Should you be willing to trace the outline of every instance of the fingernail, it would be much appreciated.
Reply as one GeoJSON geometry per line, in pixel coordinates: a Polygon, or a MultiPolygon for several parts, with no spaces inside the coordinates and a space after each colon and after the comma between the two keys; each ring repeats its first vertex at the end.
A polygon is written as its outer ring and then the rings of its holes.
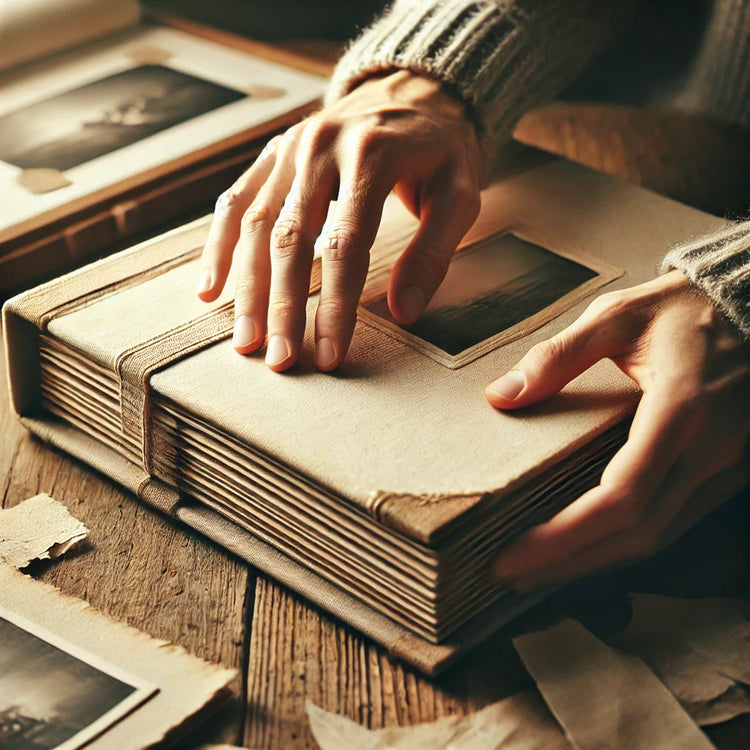
{"type": "Polygon", "coordinates": [[[337,357],[336,351],[331,340],[327,337],[323,337],[318,340],[316,344],[315,357],[315,362],[317,369],[326,370],[331,368],[335,362],[337,357]]]}
{"type": "Polygon", "coordinates": [[[287,360],[289,356],[289,350],[285,338],[279,335],[274,335],[269,341],[266,354],[265,363],[269,366],[273,367],[281,364],[287,360]]]}
{"type": "Polygon", "coordinates": [[[202,273],[198,284],[197,291],[198,295],[202,294],[210,290],[212,286],[213,282],[213,275],[210,269],[204,269],[202,273]]]}
{"type": "Polygon", "coordinates": [[[244,349],[251,345],[255,341],[256,335],[256,330],[254,322],[248,315],[241,315],[235,320],[232,343],[234,348],[238,350],[244,349]]]}
{"type": "Polygon", "coordinates": [[[507,400],[515,399],[523,389],[525,384],[525,379],[523,373],[518,370],[510,370],[507,374],[495,381],[487,387],[487,391],[507,400]]]}
{"type": "Polygon", "coordinates": [[[415,285],[411,285],[404,288],[399,296],[399,306],[407,324],[415,322],[419,318],[425,307],[425,302],[424,295],[420,287],[415,285]]]}

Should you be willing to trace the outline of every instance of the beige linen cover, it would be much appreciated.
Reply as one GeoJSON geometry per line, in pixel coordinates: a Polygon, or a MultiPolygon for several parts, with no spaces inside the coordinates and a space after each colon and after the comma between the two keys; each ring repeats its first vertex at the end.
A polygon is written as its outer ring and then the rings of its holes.
{"type": "MultiPolygon", "coordinates": [[[[532,497],[526,489],[594,441],[602,440],[632,412],[637,396],[631,383],[609,362],[599,363],[547,403],[518,414],[499,414],[483,398],[483,386],[510,368],[529,347],[570,323],[591,299],[591,293],[569,296],[544,316],[520,327],[516,338],[453,370],[364,317],[358,326],[347,363],[334,375],[315,372],[310,356],[311,324],[307,330],[306,349],[295,371],[282,376],[269,371],[259,356],[241,357],[231,349],[232,300],[226,294],[208,309],[194,298],[199,252],[208,224],[202,220],[10,300],[3,311],[13,406],[31,431],[114,478],[163,511],[180,518],[385,645],[390,651],[430,673],[438,671],[513,615],[524,602],[505,596],[438,644],[432,644],[333,585],[309,565],[304,566],[199,503],[182,500],[174,490],[150,475],[170,461],[170,446],[152,439],[151,404],[174,404],[242,444],[258,450],[311,487],[319,487],[357,517],[373,518],[380,530],[431,560],[457,538],[532,497]],[[41,409],[39,330],[118,376],[123,441],[109,448],[41,409]]],[[[651,278],[665,249],[676,241],[714,229],[721,221],[633,186],[563,162],[553,162],[510,177],[485,192],[483,213],[468,238],[482,238],[507,228],[521,238],[599,269],[607,290],[629,286],[651,278]]],[[[391,205],[374,254],[373,269],[402,247],[413,223],[391,205]]],[[[376,298],[384,276],[373,274],[365,296],[376,298]]],[[[311,322],[316,298],[311,297],[308,317],[311,322]]]]}

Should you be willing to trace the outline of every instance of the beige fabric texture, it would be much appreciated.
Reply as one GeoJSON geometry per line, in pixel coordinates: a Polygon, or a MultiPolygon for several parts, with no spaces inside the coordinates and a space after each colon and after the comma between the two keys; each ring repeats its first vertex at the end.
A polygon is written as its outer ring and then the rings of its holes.
{"type": "MultiPolygon", "coordinates": [[[[484,385],[511,367],[530,346],[571,322],[589,302],[584,299],[526,335],[453,371],[371,325],[358,327],[349,362],[335,376],[316,372],[310,362],[309,338],[301,364],[289,375],[272,374],[258,356],[238,357],[227,340],[214,343],[152,374],[148,384],[152,407],[140,413],[145,434],[155,430],[150,418],[158,405],[160,441],[152,446],[161,481],[151,479],[132,429],[122,433],[116,364],[123,354],[225,308],[227,296],[206,307],[193,294],[199,270],[193,252],[208,228],[204,220],[13,299],[3,308],[14,406],[32,430],[106,473],[164,511],[180,517],[257,564],[427,672],[436,672],[525,604],[500,596],[497,582],[485,581],[488,561],[465,549],[473,534],[492,533],[493,524],[530,524],[528,486],[579,449],[602,439],[634,409],[634,386],[612,365],[603,362],[578,379],[558,397],[518,418],[494,412],[482,397],[484,385]],[[72,369],[72,383],[95,385],[70,397],[77,402],[95,398],[80,427],[91,431],[93,419],[116,424],[110,448],[39,412],[41,404],[70,390],[66,383],[39,385],[40,360],[40,329],[77,356],[61,355],[72,369]],[[251,511],[224,502],[270,461],[275,487],[288,487],[289,497],[279,497],[277,488],[251,511]],[[323,529],[326,506],[341,525],[335,552],[325,530],[312,535],[268,503],[316,501],[312,528],[323,529]],[[210,489],[211,511],[193,505],[183,509],[170,485],[178,480],[210,489]],[[171,435],[196,447],[181,457],[181,478],[171,470],[171,435]],[[433,514],[461,534],[432,541],[428,524],[433,514]],[[251,453],[234,480],[222,461],[240,449],[251,453]],[[236,441],[237,449],[218,448],[212,459],[200,435],[236,441]],[[286,544],[281,555],[269,546],[271,526],[288,529],[274,544],[286,544]],[[220,518],[215,510],[267,539],[258,546],[250,534],[220,518]],[[448,569],[455,588],[442,595],[448,569]],[[363,562],[367,544],[373,551],[372,564],[363,562]],[[467,622],[465,617],[488,607],[484,615],[467,622]],[[378,544],[388,547],[387,559],[378,556],[378,544]],[[417,634],[445,642],[436,646],[417,634]]],[[[717,229],[724,223],[633,186],[559,161],[513,175],[484,193],[485,211],[471,234],[479,238],[507,227],[520,237],[567,256],[601,258],[625,271],[607,290],[652,278],[662,249],[668,242],[717,229]]],[[[490,558],[501,535],[483,549],[490,558]]],[[[585,473],[602,468],[589,460],[585,473]]],[[[578,464],[571,461],[567,472],[578,473],[578,464]]],[[[385,236],[401,236],[386,226],[385,236]]],[[[316,299],[310,298],[310,322],[316,299]]]]}

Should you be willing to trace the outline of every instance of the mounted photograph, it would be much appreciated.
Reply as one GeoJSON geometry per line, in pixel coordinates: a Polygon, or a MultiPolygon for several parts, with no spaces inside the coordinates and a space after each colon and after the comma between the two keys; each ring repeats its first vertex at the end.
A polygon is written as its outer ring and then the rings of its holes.
{"type": "Polygon", "coordinates": [[[248,96],[240,91],[160,65],[141,65],[53,96],[0,117],[0,160],[24,169],[49,168],[64,171],[144,139],[156,133],[248,96]]]}
{"type": "Polygon", "coordinates": [[[620,274],[619,270],[587,258],[565,256],[524,240],[511,233],[502,233],[460,250],[453,256],[444,280],[418,321],[412,325],[400,326],[391,315],[385,295],[366,304],[359,314],[366,322],[413,345],[448,366],[460,366],[495,347],[506,343],[537,328],[620,274]]]}
{"type": "Polygon", "coordinates": [[[0,746],[5,750],[76,750],[90,741],[158,692],[157,688],[90,654],[0,606],[0,746]]]}

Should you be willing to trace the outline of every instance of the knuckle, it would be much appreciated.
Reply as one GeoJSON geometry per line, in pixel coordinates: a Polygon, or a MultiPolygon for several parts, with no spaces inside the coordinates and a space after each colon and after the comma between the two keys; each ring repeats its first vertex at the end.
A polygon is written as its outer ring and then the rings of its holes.
{"type": "Polygon", "coordinates": [[[561,337],[556,336],[537,343],[527,353],[526,358],[534,364],[540,369],[544,370],[555,367],[561,363],[565,355],[563,341],[561,337]]]}
{"type": "Polygon", "coordinates": [[[355,161],[360,170],[365,165],[380,161],[384,153],[388,148],[391,141],[391,136],[387,129],[381,126],[377,126],[370,124],[363,124],[357,128],[355,136],[355,161]]]}
{"type": "Polygon", "coordinates": [[[596,297],[589,305],[586,311],[588,317],[609,319],[618,317],[629,307],[630,299],[625,291],[619,290],[618,291],[608,292],[596,297]]]}
{"type": "Polygon", "coordinates": [[[270,216],[270,210],[267,205],[256,201],[247,209],[243,215],[240,223],[241,231],[245,233],[251,233],[257,230],[258,226],[268,220],[270,216]]]}
{"type": "Polygon", "coordinates": [[[219,195],[216,201],[215,208],[215,212],[228,211],[235,207],[241,201],[241,187],[236,183],[219,195]]]}
{"type": "Polygon", "coordinates": [[[282,141],[282,135],[278,134],[274,136],[267,142],[260,155],[260,157],[272,156],[276,153],[282,141]]]}
{"type": "Polygon", "coordinates": [[[282,320],[288,320],[294,317],[296,310],[295,306],[291,299],[284,297],[276,297],[269,300],[268,315],[269,319],[282,320]]]}
{"type": "Polygon", "coordinates": [[[323,246],[323,254],[324,260],[330,262],[346,261],[357,255],[357,238],[355,233],[352,229],[343,227],[336,227],[327,232],[323,246]]]}
{"type": "Polygon", "coordinates": [[[318,306],[317,315],[328,322],[334,324],[351,322],[356,317],[356,312],[340,300],[336,299],[328,299],[326,300],[321,300],[318,306]]]}
{"type": "Polygon", "coordinates": [[[304,235],[301,222],[295,217],[287,215],[279,218],[274,225],[271,235],[271,247],[273,255],[280,258],[287,257],[292,254],[300,247],[304,240],[304,235]]]}
{"type": "Polygon", "coordinates": [[[235,299],[236,303],[239,301],[245,302],[252,301],[255,297],[257,285],[254,278],[244,276],[237,280],[235,287],[235,299]]]}
{"type": "Polygon", "coordinates": [[[327,150],[336,139],[339,132],[339,128],[338,124],[329,118],[320,116],[309,120],[306,124],[303,136],[306,147],[314,153],[318,153],[327,150]]]}

